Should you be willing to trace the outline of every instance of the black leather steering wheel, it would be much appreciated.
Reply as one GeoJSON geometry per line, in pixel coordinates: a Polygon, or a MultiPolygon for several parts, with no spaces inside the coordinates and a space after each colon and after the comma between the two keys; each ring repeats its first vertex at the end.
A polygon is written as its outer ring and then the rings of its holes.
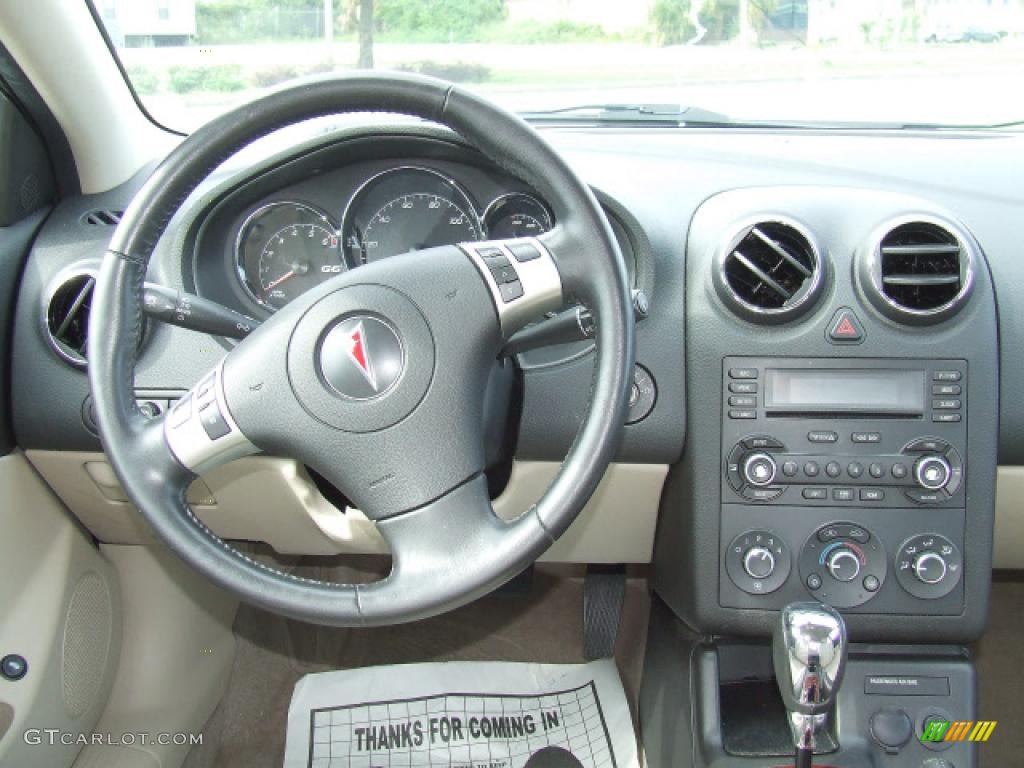
{"type": "Polygon", "coordinates": [[[524,121],[448,83],[423,77],[363,74],[307,82],[277,91],[214,120],[183,141],[154,172],[126,212],[103,260],[91,309],[89,378],[104,448],[127,493],[162,540],[193,568],[248,602],[299,620],[341,626],[397,623],[436,614],[484,595],[529,565],[565,531],[593,493],[615,451],[622,429],[634,355],[633,317],[626,274],[616,241],[596,198],[545,141],[524,121]],[[557,226],[541,237],[434,248],[373,263],[333,278],[286,305],[239,345],[163,418],[148,420],[137,410],[133,390],[137,345],[142,326],[142,286],[154,247],[182,202],[223,160],[254,140],[286,125],[327,114],[382,111],[411,115],[448,126],[492,160],[536,189],[552,206],[557,226]],[[334,584],[295,577],[257,562],[218,538],[191,512],[184,495],[194,477],[227,460],[258,451],[297,459],[326,477],[374,521],[392,550],[393,570],[385,580],[363,585],[334,584]],[[590,306],[597,324],[595,368],[588,409],[557,477],[537,504],[507,523],[493,514],[483,473],[482,406],[487,376],[506,337],[571,296],[590,306]]]}

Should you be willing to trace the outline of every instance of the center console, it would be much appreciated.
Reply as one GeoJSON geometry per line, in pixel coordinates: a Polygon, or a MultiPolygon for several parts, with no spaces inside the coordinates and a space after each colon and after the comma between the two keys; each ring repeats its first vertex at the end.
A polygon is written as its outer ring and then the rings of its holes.
{"type": "Polygon", "coordinates": [[[846,610],[919,614],[959,614],[963,606],[963,545],[966,511],[968,415],[963,393],[969,382],[966,360],[794,358],[727,357],[722,368],[722,470],[721,475],[723,567],[719,585],[721,605],[738,608],[777,608],[797,598],[812,598],[846,610]]]}
{"type": "Polygon", "coordinates": [[[771,635],[785,607],[807,603],[839,610],[849,636],[849,660],[814,765],[969,768],[975,764],[974,744],[959,744],[941,750],[921,739],[930,720],[976,721],[992,714],[975,712],[974,671],[966,646],[985,630],[992,571],[999,370],[994,292],[980,247],[952,214],[918,198],[876,190],[775,187],[730,191],[703,202],[690,222],[686,255],[686,449],[665,482],[651,574],[655,595],[640,703],[640,721],[658,723],[643,734],[649,765],[766,766],[793,765],[792,744],[771,661],[771,635]]]}

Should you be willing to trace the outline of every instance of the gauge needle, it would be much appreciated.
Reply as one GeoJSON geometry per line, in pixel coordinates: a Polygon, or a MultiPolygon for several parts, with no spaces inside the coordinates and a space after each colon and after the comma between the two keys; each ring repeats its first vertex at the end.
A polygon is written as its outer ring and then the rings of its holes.
{"type": "Polygon", "coordinates": [[[270,283],[265,290],[269,292],[279,285],[295,275],[296,273],[294,269],[289,271],[270,283]]]}

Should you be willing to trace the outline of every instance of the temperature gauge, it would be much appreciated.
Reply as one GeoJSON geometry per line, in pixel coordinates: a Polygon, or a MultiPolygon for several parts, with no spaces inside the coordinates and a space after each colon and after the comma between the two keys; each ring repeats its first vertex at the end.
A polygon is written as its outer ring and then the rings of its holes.
{"type": "Polygon", "coordinates": [[[538,236],[550,230],[553,225],[553,217],[546,207],[537,199],[529,195],[521,193],[510,193],[495,199],[488,207],[484,215],[484,225],[489,239],[506,239],[538,236]]]}

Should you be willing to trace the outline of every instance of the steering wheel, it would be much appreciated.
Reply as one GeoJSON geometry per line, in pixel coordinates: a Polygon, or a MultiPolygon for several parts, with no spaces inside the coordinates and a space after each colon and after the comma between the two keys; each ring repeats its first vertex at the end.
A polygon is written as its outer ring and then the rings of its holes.
{"type": "Polygon", "coordinates": [[[338,626],[391,624],[430,616],[466,603],[494,589],[535,561],[570,525],[593,493],[615,452],[622,429],[634,357],[634,328],[627,277],[615,238],[595,197],[553,149],[523,120],[449,83],[418,76],[362,74],[307,82],[283,89],[217,118],[185,139],[152,174],[127,210],[104,256],[94,295],[89,335],[89,379],[103,446],[125,490],[161,540],[193,568],[247,602],[299,620],[338,626]],[[332,278],[283,307],[233,350],[163,417],[148,420],[136,408],[133,383],[142,318],[142,289],[149,259],[173,214],[200,182],[228,157],[261,136],[290,124],[326,114],[392,111],[448,126],[492,161],[537,190],[552,207],[557,225],[542,237],[442,246],[372,263],[332,278]],[[372,584],[346,585],[299,578],[253,560],[218,537],[197,518],[186,502],[186,490],[196,476],[228,460],[260,451],[299,460],[325,477],[374,521],[393,553],[390,576],[372,584]],[[511,521],[496,517],[484,478],[483,401],[487,378],[505,339],[571,297],[586,303],[596,319],[596,358],[588,407],[558,475],[538,502],[511,521]]]}

